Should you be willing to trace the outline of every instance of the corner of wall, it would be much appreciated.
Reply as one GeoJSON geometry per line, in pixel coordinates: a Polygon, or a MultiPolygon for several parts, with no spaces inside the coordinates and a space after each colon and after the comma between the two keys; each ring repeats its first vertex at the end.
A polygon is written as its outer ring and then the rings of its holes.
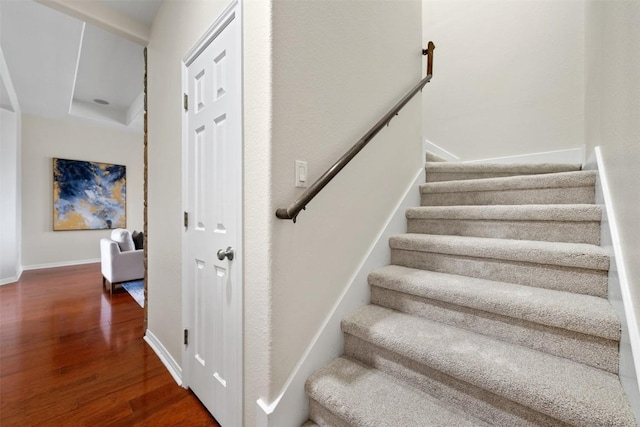
{"type": "MultiPolygon", "coordinates": [[[[21,110],[2,48],[0,46],[0,83],[4,88],[8,97],[9,111],[13,113],[14,127],[14,133],[15,141],[10,142],[13,146],[11,150],[14,157],[15,155],[15,170],[9,173],[14,176],[3,175],[3,178],[11,181],[15,181],[15,205],[11,214],[15,222],[15,229],[12,233],[13,248],[11,258],[15,266],[14,272],[15,276],[9,278],[5,277],[0,279],[0,284],[5,284],[12,283],[20,279],[22,272],[22,236],[21,232],[22,228],[22,197],[21,192],[22,186],[21,171],[22,121],[21,110]]],[[[3,246],[3,250],[8,249],[3,246]]],[[[3,214],[7,214],[6,210],[3,214]]]]}
{"type": "Polygon", "coordinates": [[[434,154],[448,161],[455,162],[460,161],[460,158],[454,154],[451,153],[445,149],[426,139],[423,139],[423,147],[422,158],[425,158],[427,152],[434,154]]]}
{"type": "Polygon", "coordinates": [[[16,228],[17,232],[16,238],[17,242],[17,280],[20,280],[23,270],[23,261],[22,226],[23,222],[22,217],[23,212],[22,205],[23,204],[22,197],[22,144],[22,115],[18,109],[17,114],[17,176],[16,180],[17,204],[16,212],[17,222],[16,228]]]}
{"type": "Polygon", "coordinates": [[[162,343],[148,328],[143,338],[160,359],[174,379],[178,385],[182,386],[182,369],[162,343]]]}

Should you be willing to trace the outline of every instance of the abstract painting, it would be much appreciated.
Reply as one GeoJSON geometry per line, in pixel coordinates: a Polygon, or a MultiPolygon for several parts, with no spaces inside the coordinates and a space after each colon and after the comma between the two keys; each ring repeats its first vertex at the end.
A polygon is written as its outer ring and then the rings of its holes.
{"type": "Polygon", "coordinates": [[[94,162],[53,158],[53,231],[64,230],[90,230],[120,228],[126,228],[126,166],[94,162]]]}

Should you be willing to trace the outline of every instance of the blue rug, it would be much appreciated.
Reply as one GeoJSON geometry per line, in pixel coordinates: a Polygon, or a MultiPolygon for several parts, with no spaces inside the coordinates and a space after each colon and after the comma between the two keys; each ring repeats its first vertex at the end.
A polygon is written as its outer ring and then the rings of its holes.
{"type": "Polygon", "coordinates": [[[143,280],[137,280],[135,281],[127,282],[122,284],[123,287],[133,298],[141,307],[144,307],[144,284],[143,280]]]}

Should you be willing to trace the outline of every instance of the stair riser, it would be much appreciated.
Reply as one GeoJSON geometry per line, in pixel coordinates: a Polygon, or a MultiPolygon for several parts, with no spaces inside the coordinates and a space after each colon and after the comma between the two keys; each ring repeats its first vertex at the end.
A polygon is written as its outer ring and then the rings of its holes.
{"type": "Polygon", "coordinates": [[[524,174],[519,172],[442,172],[430,172],[427,168],[426,177],[426,182],[437,182],[452,181],[465,180],[478,179],[502,177],[529,175],[535,175],[545,173],[547,172],[536,173],[536,172],[524,174]]]}
{"type": "Polygon", "coordinates": [[[472,257],[397,249],[391,248],[391,264],[413,268],[460,275],[484,279],[577,293],[607,298],[607,271],[557,266],[546,264],[538,264],[472,257]]]}
{"type": "Polygon", "coordinates": [[[558,356],[563,357],[617,374],[618,370],[618,343],[614,341],[526,321],[457,305],[420,297],[375,286],[371,287],[371,303],[446,324],[465,329],[558,356]]]}
{"type": "Polygon", "coordinates": [[[599,245],[600,235],[600,222],[579,221],[515,221],[493,220],[457,220],[435,219],[408,219],[408,233],[414,233],[448,235],[527,240],[574,243],[583,243],[599,245]]]}
{"type": "Polygon", "coordinates": [[[315,400],[310,398],[309,405],[309,418],[318,425],[322,427],[351,427],[350,424],[345,421],[341,418],[332,413],[315,400]]]}
{"type": "Polygon", "coordinates": [[[421,206],[445,206],[468,205],[518,205],[541,204],[591,204],[595,203],[595,191],[593,186],[588,187],[581,187],[533,189],[502,190],[496,191],[481,191],[434,193],[427,192],[421,194],[421,206]]]}
{"type": "Polygon", "coordinates": [[[408,359],[349,334],[345,334],[345,354],[373,367],[402,380],[444,402],[448,402],[459,408],[464,408],[466,413],[483,420],[492,425],[507,426],[566,426],[566,424],[519,404],[457,379],[419,363],[408,359]]]}
{"type": "Polygon", "coordinates": [[[582,169],[580,164],[545,164],[513,163],[509,164],[501,163],[465,163],[467,164],[443,162],[439,161],[435,162],[430,162],[428,155],[425,167],[427,182],[455,181],[462,180],[492,178],[516,176],[524,176],[554,174],[569,172],[578,172],[582,169]]]}

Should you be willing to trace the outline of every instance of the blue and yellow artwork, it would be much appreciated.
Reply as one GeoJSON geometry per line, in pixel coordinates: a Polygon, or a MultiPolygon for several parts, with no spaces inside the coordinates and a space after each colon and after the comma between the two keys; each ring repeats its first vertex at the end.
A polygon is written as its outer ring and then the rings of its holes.
{"type": "Polygon", "coordinates": [[[54,231],[63,230],[89,230],[119,228],[126,228],[126,166],[111,164],[53,158],[53,227],[54,231]]]}

